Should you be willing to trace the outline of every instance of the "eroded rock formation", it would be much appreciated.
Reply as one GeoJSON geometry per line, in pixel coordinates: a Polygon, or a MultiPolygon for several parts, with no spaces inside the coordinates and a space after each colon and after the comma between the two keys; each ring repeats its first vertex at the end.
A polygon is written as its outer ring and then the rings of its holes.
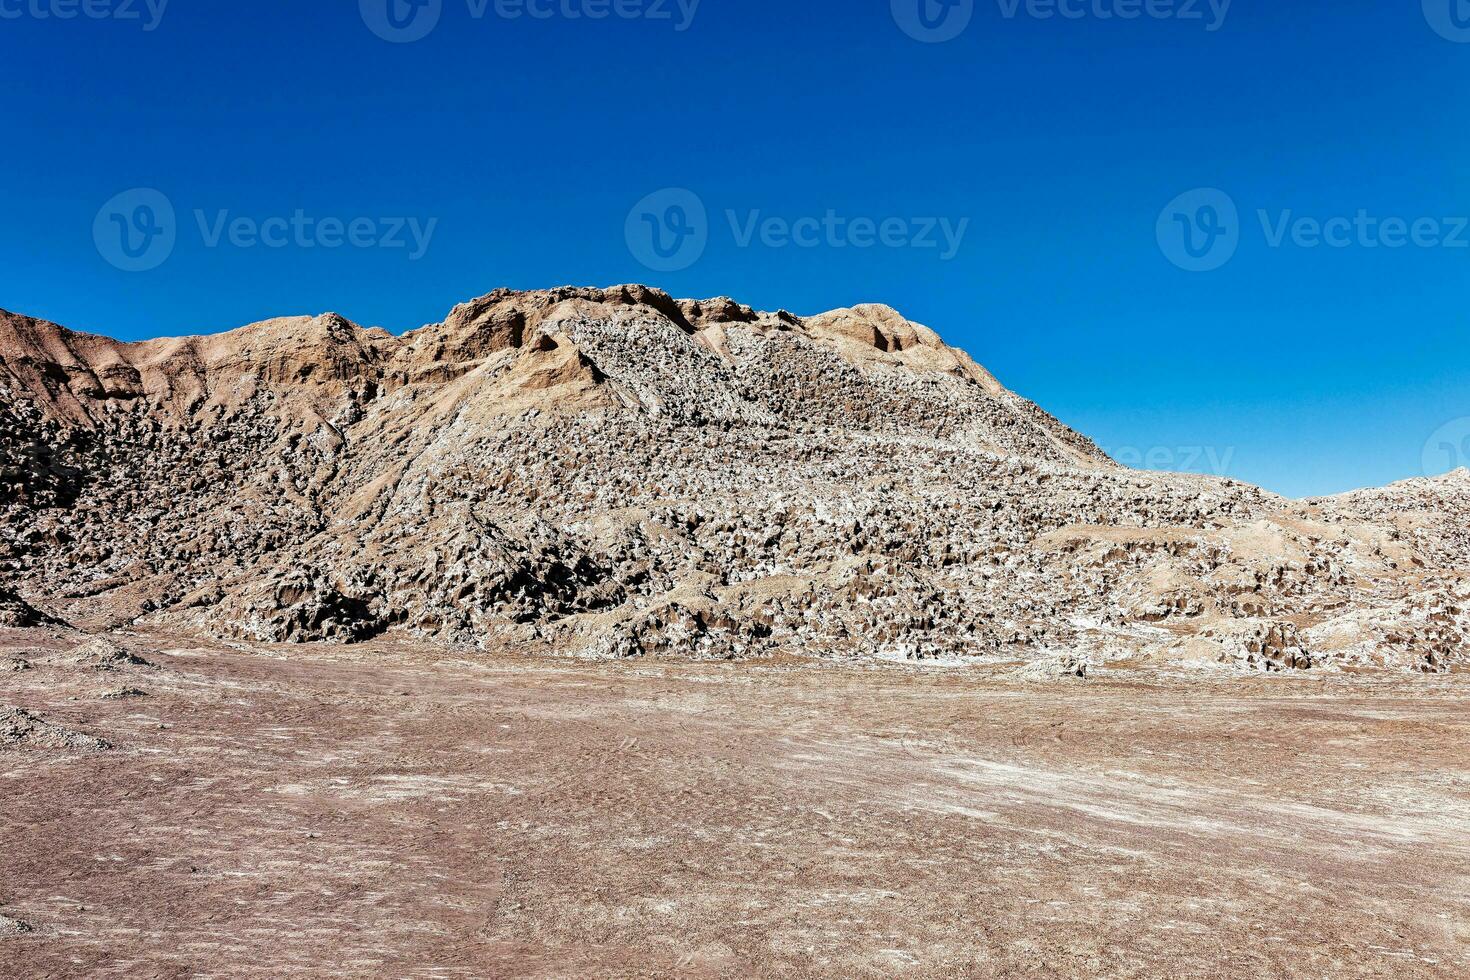
{"type": "Polygon", "coordinates": [[[212,336],[126,344],[0,313],[0,613],[5,625],[164,623],[253,642],[353,642],[392,633],[448,643],[600,656],[753,657],[785,649],[826,656],[991,657],[1087,665],[1117,658],[1268,671],[1382,668],[1441,672],[1466,665],[1470,632],[1470,473],[1299,503],[1226,479],[1130,471],[997,380],[968,356],[887,307],[862,306],[811,317],[758,312],[726,298],[683,302],[644,286],[492,293],[455,308],[444,321],[398,337],[330,315],[272,320],[212,336]]]}

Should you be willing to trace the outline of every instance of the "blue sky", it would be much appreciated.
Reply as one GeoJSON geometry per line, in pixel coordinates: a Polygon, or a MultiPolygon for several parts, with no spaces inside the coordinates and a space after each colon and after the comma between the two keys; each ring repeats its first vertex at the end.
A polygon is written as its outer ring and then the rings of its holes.
{"type": "Polygon", "coordinates": [[[10,139],[0,161],[0,307],[130,339],[223,329],[268,316],[330,310],[398,332],[440,319],[452,304],[495,288],[646,281],[687,297],[726,294],[757,306],[808,313],[863,301],[885,301],[970,351],[1007,383],[1129,462],[1221,472],[1292,495],[1334,492],[1470,463],[1470,126],[1470,1],[1215,0],[961,0],[952,8],[921,0],[487,0],[446,0],[388,21],[381,0],[167,1],[0,0],[0,121],[10,139]],[[679,228],[696,232],[684,253],[660,259],[646,236],[679,228]],[[119,251],[126,230],[139,256],[119,251]]]}

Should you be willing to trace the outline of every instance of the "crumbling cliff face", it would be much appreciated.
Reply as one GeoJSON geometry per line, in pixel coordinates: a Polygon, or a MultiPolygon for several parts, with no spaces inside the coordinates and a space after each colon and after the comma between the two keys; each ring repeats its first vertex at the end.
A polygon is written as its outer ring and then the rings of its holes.
{"type": "Polygon", "coordinates": [[[490,293],[401,338],[330,315],[272,320],[214,336],[127,344],[0,312],[0,603],[5,615],[99,627],[149,621],[257,642],[352,642],[391,633],[454,644],[607,657],[755,657],[786,649],[828,656],[1140,659],[1214,669],[1447,671],[1470,664],[1470,473],[1299,503],[1226,479],[1130,471],[997,380],[968,356],[885,306],[862,306],[811,317],[758,312],[728,299],[681,301],[645,286],[490,293]]]}

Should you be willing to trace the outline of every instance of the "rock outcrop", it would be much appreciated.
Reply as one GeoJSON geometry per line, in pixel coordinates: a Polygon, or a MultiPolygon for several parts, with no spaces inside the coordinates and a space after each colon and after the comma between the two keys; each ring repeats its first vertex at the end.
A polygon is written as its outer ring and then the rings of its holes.
{"type": "Polygon", "coordinates": [[[0,586],[0,628],[30,628],[64,625],[61,621],[40,611],[31,605],[10,589],[0,586]]]}
{"type": "Polygon", "coordinates": [[[0,750],[34,748],[97,751],[104,751],[112,748],[111,744],[101,738],[77,732],[39,717],[29,711],[19,708],[0,709],[0,750]]]}
{"type": "Polygon", "coordinates": [[[784,650],[822,656],[989,657],[1003,663],[1071,650],[1073,665],[1123,658],[1275,671],[1351,669],[1452,670],[1468,663],[1465,570],[1470,564],[1470,473],[1323,500],[1293,502],[1231,480],[1126,470],[959,351],[887,307],[861,306],[811,317],[756,311],[727,298],[679,301],[647,286],[493,293],[454,308],[445,320],[398,337],[330,315],[271,320],[214,336],[125,344],[8,313],[0,317],[0,625],[70,622],[87,630],[154,622],[252,642],[355,642],[389,634],[498,650],[506,645],[593,657],[753,657],[784,650]]]}

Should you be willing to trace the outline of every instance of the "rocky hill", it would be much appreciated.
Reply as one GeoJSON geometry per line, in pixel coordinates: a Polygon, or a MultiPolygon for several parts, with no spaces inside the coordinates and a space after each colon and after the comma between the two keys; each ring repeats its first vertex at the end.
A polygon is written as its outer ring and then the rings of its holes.
{"type": "Polygon", "coordinates": [[[1000,383],[967,355],[885,306],[862,306],[811,317],[758,312],[728,299],[680,301],[645,286],[493,293],[454,308],[444,321],[398,337],[330,315],[270,320],[218,335],[127,344],[0,311],[0,609],[1,625],[67,624],[92,631],[138,622],[260,642],[354,642],[392,632],[435,642],[600,657],[755,657],[786,650],[833,657],[1075,659],[1263,670],[1387,669],[1441,672],[1470,664],[1470,473],[1299,503],[1227,479],[1131,471],[1000,383]]]}

